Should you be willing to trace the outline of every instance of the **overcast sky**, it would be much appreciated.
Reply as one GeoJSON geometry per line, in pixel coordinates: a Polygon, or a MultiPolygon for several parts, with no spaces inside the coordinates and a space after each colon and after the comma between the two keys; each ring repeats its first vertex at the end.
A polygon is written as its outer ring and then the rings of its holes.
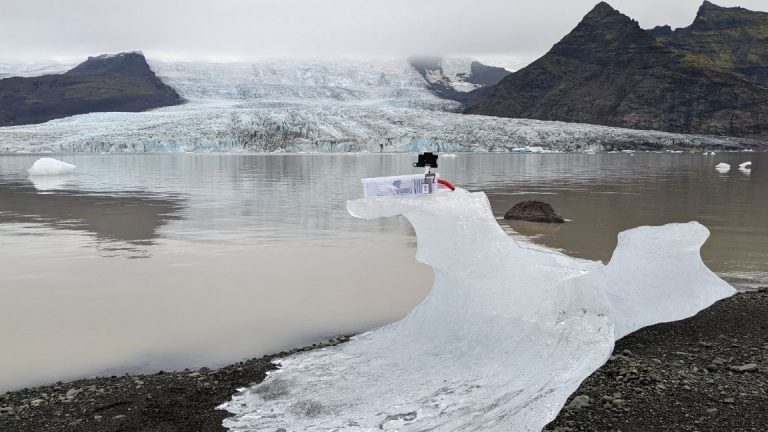
{"type": "MultiPolygon", "coordinates": [[[[0,0],[0,59],[69,58],[137,49],[154,58],[227,60],[274,56],[401,55],[424,53],[506,57],[528,61],[541,55],[572,28],[596,4],[595,0],[57,0],[0,0]]],[[[663,24],[681,27],[691,24],[701,0],[611,0],[611,5],[638,21],[644,29],[663,24]]],[[[715,0],[716,4],[768,11],[768,0],[715,0]]]]}

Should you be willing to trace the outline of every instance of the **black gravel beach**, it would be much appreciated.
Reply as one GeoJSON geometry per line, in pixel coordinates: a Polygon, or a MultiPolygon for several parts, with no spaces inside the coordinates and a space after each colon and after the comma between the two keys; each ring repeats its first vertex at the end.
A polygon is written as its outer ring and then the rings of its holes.
{"type": "MultiPolygon", "coordinates": [[[[620,431],[624,432],[673,431],[766,431],[768,425],[768,288],[756,292],[742,293],[718,303],[690,319],[645,328],[619,341],[610,361],[589,377],[569,400],[557,419],[547,427],[545,431],[620,431]]],[[[290,353],[284,352],[215,369],[93,378],[10,392],[0,396],[0,432],[79,431],[143,431],[161,432],[224,431],[221,422],[228,414],[214,408],[227,400],[237,388],[258,383],[273,366],[270,360],[290,353]]],[[[349,337],[342,337],[301,350],[315,349],[321,345],[344,343],[349,337]]]]}

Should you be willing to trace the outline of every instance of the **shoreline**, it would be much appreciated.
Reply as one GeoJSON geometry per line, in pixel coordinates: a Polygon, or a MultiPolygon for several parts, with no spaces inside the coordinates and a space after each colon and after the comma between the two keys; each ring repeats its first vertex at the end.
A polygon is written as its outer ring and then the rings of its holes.
{"type": "MultiPolygon", "coordinates": [[[[753,291],[743,292],[721,301],[691,318],[644,328],[618,341],[611,359],[585,380],[553,422],[543,430],[556,432],[598,431],[646,432],[651,431],[763,431],[768,421],[768,287],[753,291]]],[[[271,360],[298,352],[346,342],[350,336],[341,336],[319,344],[235,363],[221,368],[90,378],[0,393],[0,430],[17,432],[60,431],[150,431],[154,432],[225,431],[220,422],[231,414],[214,408],[229,399],[239,388],[253,385],[264,379],[266,372],[275,368],[271,360]]]]}

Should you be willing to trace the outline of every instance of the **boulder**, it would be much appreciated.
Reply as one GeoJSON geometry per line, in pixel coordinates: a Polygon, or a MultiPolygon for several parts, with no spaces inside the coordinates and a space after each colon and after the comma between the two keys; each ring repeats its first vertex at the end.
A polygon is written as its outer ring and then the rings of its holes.
{"type": "Polygon", "coordinates": [[[506,212],[503,219],[521,220],[533,222],[556,223],[562,223],[565,221],[563,217],[556,213],[552,206],[550,204],[540,201],[524,201],[516,204],[506,212]]]}

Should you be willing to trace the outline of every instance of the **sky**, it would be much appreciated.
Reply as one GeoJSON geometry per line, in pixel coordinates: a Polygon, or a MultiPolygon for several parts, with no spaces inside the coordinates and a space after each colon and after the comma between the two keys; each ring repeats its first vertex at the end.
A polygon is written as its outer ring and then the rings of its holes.
{"type": "MultiPolygon", "coordinates": [[[[456,55],[503,59],[511,63],[526,63],[540,56],[572,29],[598,0],[0,0],[0,59],[34,60],[83,58],[89,55],[137,50],[157,59],[226,61],[285,56],[306,57],[349,56],[403,56],[419,54],[456,55]]],[[[682,28],[692,22],[702,0],[609,0],[609,4],[638,21],[644,29],[665,24],[682,28]]],[[[768,11],[768,0],[714,0],[716,4],[768,11]]]]}

